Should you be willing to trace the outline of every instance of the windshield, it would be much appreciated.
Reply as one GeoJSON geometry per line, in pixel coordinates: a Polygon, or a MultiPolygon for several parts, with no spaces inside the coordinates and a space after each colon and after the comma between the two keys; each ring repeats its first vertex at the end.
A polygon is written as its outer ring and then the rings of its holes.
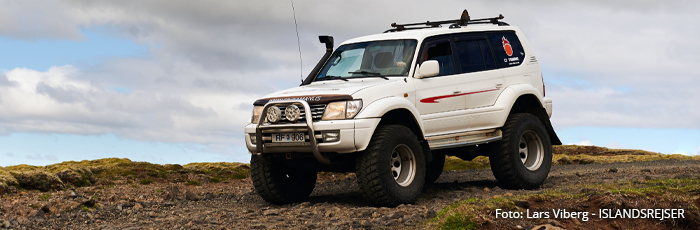
{"type": "Polygon", "coordinates": [[[417,41],[415,40],[389,40],[385,41],[377,41],[348,44],[339,47],[333,54],[318,76],[315,81],[336,79],[340,78],[369,77],[400,76],[407,76],[408,72],[410,68],[417,41]]]}

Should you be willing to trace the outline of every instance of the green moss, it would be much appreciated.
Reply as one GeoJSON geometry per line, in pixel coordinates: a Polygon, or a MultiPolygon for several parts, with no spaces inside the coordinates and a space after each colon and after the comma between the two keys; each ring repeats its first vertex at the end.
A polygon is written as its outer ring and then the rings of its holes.
{"type": "Polygon", "coordinates": [[[39,199],[43,201],[47,201],[52,195],[47,193],[47,194],[40,195],[39,198],[39,199]]]}
{"type": "Polygon", "coordinates": [[[460,213],[453,213],[452,215],[448,216],[445,220],[439,227],[439,229],[446,230],[455,230],[472,229],[476,229],[479,225],[473,221],[473,216],[466,216],[460,213]]]}
{"type": "Polygon", "coordinates": [[[490,168],[490,165],[488,157],[482,156],[477,157],[470,161],[465,161],[457,157],[451,156],[447,156],[445,162],[443,170],[447,171],[452,170],[464,170],[477,169],[490,168]]]}
{"type": "MultiPolygon", "coordinates": [[[[496,209],[511,210],[517,209],[514,200],[528,200],[536,202],[555,202],[558,200],[571,200],[584,202],[592,195],[600,196],[621,194],[625,197],[634,197],[641,198],[656,197],[656,199],[691,204],[697,199],[697,191],[700,191],[700,178],[685,178],[681,179],[666,179],[650,180],[645,183],[640,183],[633,181],[623,181],[612,183],[597,183],[581,185],[573,185],[569,187],[557,189],[548,189],[539,194],[530,194],[510,197],[498,196],[485,200],[473,198],[456,202],[437,213],[437,217],[428,224],[441,229],[457,229],[478,227],[478,222],[474,221],[474,216],[488,215],[489,212],[496,209]],[[467,226],[472,223],[477,224],[471,227],[467,226]]],[[[688,208],[696,211],[697,207],[693,205],[688,208]]]]}
{"type": "Polygon", "coordinates": [[[136,173],[130,170],[128,170],[121,172],[120,176],[121,175],[123,177],[127,177],[131,176],[136,175],[136,173]]]}
{"type": "Polygon", "coordinates": [[[211,179],[212,183],[218,183],[222,181],[221,179],[216,177],[212,177],[211,179]]]}
{"type": "Polygon", "coordinates": [[[186,186],[194,185],[197,186],[195,185],[200,185],[200,183],[198,181],[192,180],[185,183],[186,186]]]}
{"type": "Polygon", "coordinates": [[[7,170],[16,171],[29,171],[43,169],[43,167],[39,166],[35,166],[23,164],[18,165],[5,167],[7,170]]]}
{"type": "Polygon", "coordinates": [[[127,180],[126,182],[127,184],[131,184],[134,182],[131,180],[127,180]]]}
{"type": "Polygon", "coordinates": [[[140,184],[144,185],[148,185],[154,182],[153,180],[149,179],[142,179],[141,181],[140,179],[140,184]]]}

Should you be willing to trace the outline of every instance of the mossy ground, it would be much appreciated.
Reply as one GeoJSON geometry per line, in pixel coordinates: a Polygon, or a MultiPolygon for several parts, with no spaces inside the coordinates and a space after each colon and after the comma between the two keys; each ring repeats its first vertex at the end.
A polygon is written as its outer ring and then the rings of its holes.
{"type": "Polygon", "coordinates": [[[105,186],[113,185],[115,181],[119,180],[133,183],[135,181],[142,185],[146,185],[156,182],[187,182],[188,175],[193,174],[204,174],[212,178],[212,182],[220,182],[228,180],[236,180],[246,178],[249,174],[249,165],[242,163],[228,163],[224,162],[214,163],[192,163],[185,165],[169,164],[163,165],[144,162],[135,162],[125,158],[105,158],[105,159],[74,161],[68,161],[46,166],[33,166],[24,164],[0,168],[0,182],[10,185],[17,184],[17,179],[9,172],[24,172],[37,171],[46,172],[57,175],[63,175],[67,172],[73,173],[74,180],[70,182],[63,181],[70,187],[80,187],[98,184],[105,186]]]}
{"type": "MultiPolygon", "coordinates": [[[[426,223],[426,227],[440,229],[460,229],[491,228],[496,227],[493,221],[495,221],[494,210],[499,209],[505,212],[510,211],[524,212],[523,208],[517,206],[515,201],[528,201],[532,205],[527,209],[531,210],[540,208],[549,210],[560,208],[565,208],[582,204],[590,205],[590,209],[594,211],[603,208],[634,208],[636,204],[643,208],[683,208],[687,214],[685,219],[680,221],[681,227],[695,228],[700,227],[699,217],[700,213],[699,207],[700,203],[700,177],[688,178],[678,179],[660,179],[644,181],[622,181],[614,183],[597,183],[578,185],[557,189],[549,189],[537,194],[517,195],[507,194],[503,196],[497,194],[489,199],[473,198],[456,202],[439,212],[437,217],[426,223]]],[[[596,228],[593,224],[600,221],[589,221],[587,227],[596,228]]],[[[626,220],[616,220],[621,224],[626,220]]],[[[542,222],[542,220],[531,220],[535,222],[542,222]]],[[[650,223],[654,225],[653,218],[650,223]]]]}
{"type": "MultiPolygon", "coordinates": [[[[651,161],[668,159],[685,160],[700,160],[700,155],[693,156],[689,156],[678,154],[669,155],[641,150],[619,149],[611,149],[603,147],[591,146],[565,145],[553,146],[553,165],[578,164],[584,164],[599,163],[603,164],[608,163],[626,162],[651,161]]],[[[470,161],[465,161],[456,157],[448,156],[445,163],[444,170],[465,170],[490,168],[489,157],[481,156],[477,157],[470,161]]]]}

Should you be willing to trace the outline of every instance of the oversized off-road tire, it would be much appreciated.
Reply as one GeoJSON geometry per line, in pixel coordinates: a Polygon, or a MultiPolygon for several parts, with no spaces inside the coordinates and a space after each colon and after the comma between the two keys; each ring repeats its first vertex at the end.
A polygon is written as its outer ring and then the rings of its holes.
{"type": "Polygon", "coordinates": [[[376,128],[368,147],[356,161],[356,173],[359,186],[366,198],[375,205],[392,207],[401,204],[413,203],[425,184],[425,158],[420,143],[411,130],[404,126],[398,125],[383,125],[376,128]]]}
{"type": "Polygon", "coordinates": [[[549,136],[544,126],[534,115],[525,113],[516,113],[509,116],[502,130],[503,136],[501,141],[493,143],[491,155],[489,156],[492,172],[502,188],[513,189],[535,189],[541,186],[544,181],[547,177],[551,167],[552,157],[552,148],[549,136]]]}
{"type": "Polygon", "coordinates": [[[282,163],[276,162],[263,162],[256,156],[252,156],[251,161],[251,176],[256,192],[265,200],[274,204],[285,204],[304,201],[308,198],[315,186],[318,172],[285,167],[282,163]]]}
{"type": "Polygon", "coordinates": [[[428,183],[434,183],[439,177],[442,174],[444,166],[445,160],[445,154],[439,151],[433,151],[432,154],[433,159],[432,161],[427,163],[426,166],[426,173],[425,182],[428,183]]]}

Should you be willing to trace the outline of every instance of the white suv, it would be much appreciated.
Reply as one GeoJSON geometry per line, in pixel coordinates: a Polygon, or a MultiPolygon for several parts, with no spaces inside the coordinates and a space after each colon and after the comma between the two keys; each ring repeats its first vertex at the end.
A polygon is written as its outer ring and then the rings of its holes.
{"type": "Polygon", "coordinates": [[[270,203],[281,204],[302,201],[309,196],[315,185],[317,171],[355,172],[359,185],[367,199],[376,205],[393,206],[414,201],[425,183],[433,183],[441,174],[446,154],[470,160],[479,155],[489,156],[493,173],[502,188],[531,189],[539,187],[546,178],[551,166],[551,144],[561,144],[550,123],[552,100],[546,97],[541,71],[534,53],[520,30],[501,21],[502,17],[471,20],[465,10],[459,20],[396,25],[385,33],[356,38],[344,42],[333,52],[333,37],[319,36],[328,50],[301,86],[273,93],[255,101],[251,123],[245,127],[245,143],[251,154],[251,176],[257,193],[270,203]]]}

